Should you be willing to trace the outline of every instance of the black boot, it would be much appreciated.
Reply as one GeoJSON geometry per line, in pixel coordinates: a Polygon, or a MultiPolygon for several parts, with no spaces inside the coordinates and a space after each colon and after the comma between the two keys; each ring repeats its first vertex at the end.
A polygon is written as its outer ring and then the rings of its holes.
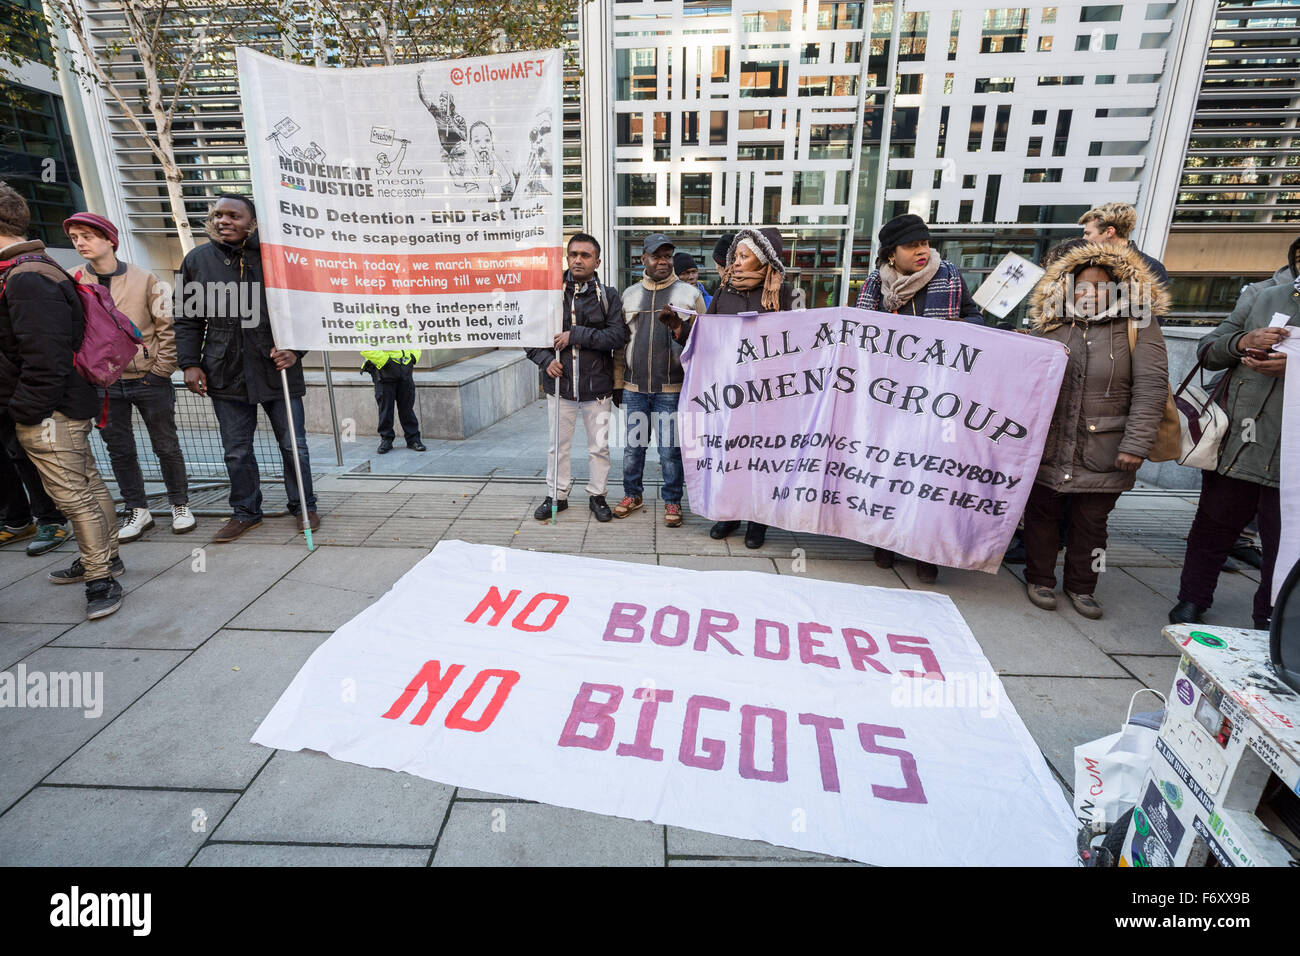
{"type": "Polygon", "coordinates": [[[710,538],[717,540],[722,540],[735,531],[740,525],[741,521],[718,521],[710,528],[710,538]]]}
{"type": "Polygon", "coordinates": [[[1169,611],[1168,618],[1171,624],[1185,624],[1202,623],[1202,616],[1207,609],[1188,601],[1181,601],[1169,611]]]}
{"type": "Polygon", "coordinates": [[[748,521],[744,540],[747,548],[752,549],[757,549],[762,547],[764,543],[767,526],[761,523],[753,521],[748,521]]]}

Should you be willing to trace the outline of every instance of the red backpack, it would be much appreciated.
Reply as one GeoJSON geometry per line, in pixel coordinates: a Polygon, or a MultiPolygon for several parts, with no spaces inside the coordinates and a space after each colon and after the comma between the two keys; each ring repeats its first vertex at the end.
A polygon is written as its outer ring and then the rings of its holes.
{"type": "MultiPolygon", "coordinates": [[[[143,346],[143,336],[133,322],[116,308],[108,288],[99,284],[83,284],[79,280],[81,273],[71,277],[49,257],[30,253],[11,260],[0,260],[0,268],[4,274],[4,282],[0,284],[1,296],[11,269],[23,262],[36,261],[52,265],[69,278],[77,292],[83,309],[84,333],[81,345],[74,354],[74,367],[83,379],[94,385],[105,388],[117,381],[143,346]]],[[[98,426],[103,427],[107,418],[108,399],[106,395],[103,413],[98,426]]]]}

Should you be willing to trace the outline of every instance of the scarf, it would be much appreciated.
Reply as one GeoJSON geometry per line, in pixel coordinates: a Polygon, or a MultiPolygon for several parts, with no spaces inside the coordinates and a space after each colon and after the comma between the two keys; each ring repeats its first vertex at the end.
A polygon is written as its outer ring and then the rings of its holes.
{"type": "Polygon", "coordinates": [[[904,275],[887,262],[880,266],[881,288],[883,304],[887,311],[894,312],[913,299],[917,293],[929,283],[939,270],[942,259],[932,251],[931,257],[923,268],[917,272],[904,275]]]}
{"type": "Polygon", "coordinates": [[[741,272],[735,262],[722,271],[723,284],[738,292],[746,292],[762,286],[761,306],[765,311],[780,311],[780,291],[783,280],[782,274],[769,265],[765,265],[761,270],[753,272],[741,272]]]}

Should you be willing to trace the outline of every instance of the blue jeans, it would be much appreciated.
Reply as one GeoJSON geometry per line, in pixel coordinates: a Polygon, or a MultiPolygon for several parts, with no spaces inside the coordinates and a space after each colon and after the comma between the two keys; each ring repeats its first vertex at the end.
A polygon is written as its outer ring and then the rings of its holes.
{"type": "Polygon", "coordinates": [[[684,471],[680,447],[676,432],[676,415],[679,393],[644,393],[623,391],[622,408],[627,420],[626,439],[623,460],[623,483],[625,496],[643,497],[643,478],[646,450],[652,437],[657,441],[663,482],[661,493],[664,503],[680,503],[683,493],[684,471]]]}
{"type": "MultiPolygon", "coordinates": [[[[212,401],[220,429],[225,455],[225,462],[231,482],[230,502],[235,518],[245,521],[263,518],[259,470],[254,451],[253,440],[257,419],[257,404],[213,397],[212,401]]],[[[294,468],[285,403],[282,399],[261,403],[275,434],[282,455],[289,511],[296,516],[301,509],[294,468]]],[[[297,397],[290,399],[297,438],[297,450],[309,512],[317,510],[317,502],[312,486],[305,427],[305,416],[302,398],[297,397]]]]}

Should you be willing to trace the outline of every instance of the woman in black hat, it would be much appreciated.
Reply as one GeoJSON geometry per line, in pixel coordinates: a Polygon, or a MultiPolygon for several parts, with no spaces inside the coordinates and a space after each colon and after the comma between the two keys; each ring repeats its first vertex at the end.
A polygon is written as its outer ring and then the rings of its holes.
{"type": "MultiPolygon", "coordinates": [[[[857,308],[931,318],[957,320],[983,324],[982,314],[970,295],[956,266],[940,257],[930,245],[930,232],[924,220],[913,214],[905,214],[888,221],[879,232],[880,249],[875,270],[869,275],[857,301],[857,308]]],[[[917,560],[917,577],[924,583],[933,583],[937,578],[938,566],[917,560]]],[[[878,567],[887,568],[893,567],[895,553],[882,548],[875,548],[874,560],[878,567]]]]}

